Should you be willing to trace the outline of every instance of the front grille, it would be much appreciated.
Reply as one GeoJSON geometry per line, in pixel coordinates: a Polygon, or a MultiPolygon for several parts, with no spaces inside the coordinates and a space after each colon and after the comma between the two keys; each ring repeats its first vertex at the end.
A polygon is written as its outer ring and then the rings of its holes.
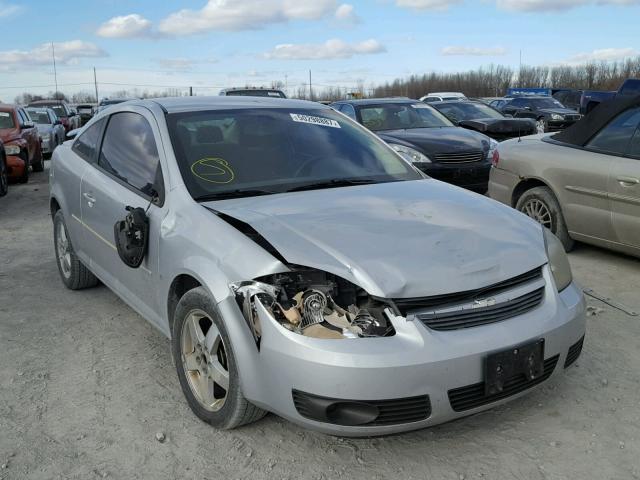
{"type": "Polygon", "coordinates": [[[400,298],[392,299],[402,316],[406,316],[409,311],[432,309],[448,305],[470,302],[479,298],[491,297],[533,281],[542,278],[542,267],[538,267],[530,271],[509,279],[483,288],[450,294],[441,295],[426,297],[400,298]]]}
{"type": "Polygon", "coordinates": [[[480,150],[474,151],[442,153],[435,154],[434,157],[435,161],[439,163],[467,163],[478,162],[484,160],[485,156],[484,152],[480,150]]]}
{"type": "Polygon", "coordinates": [[[403,424],[425,420],[431,415],[431,403],[428,395],[386,400],[347,400],[322,397],[296,390],[292,390],[294,404],[298,413],[304,417],[321,422],[357,426],[377,426],[403,424]],[[366,423],[354,424],[344,423],[331,418],[330,412],[333,405],[346,405],[356,409],[360,406],[365,405],[377,408],[378,413],[376,417],[366,423]]]}
{"type": "Polygon", "coordinates": [[[581,119],[581,115],[577,114],[573,115],[569,114],[571,115],[565,115],[565,120],[576,121],[581,119]]]}
{"type": "Polygon", "coordinates": [[[418,314],[417,317],[424,325],[433,330],[443,331],[469,328],[499,322],[525,313],[535,308],[541,303],[544,296],[544,287],[538,289],[511,300],[495,305],[477,308],[468,308],[455,311],[430,313],[426,314],[418,314]]]}
{"type": "Polygon", "coordinates": [[[451,406],[454,411],[459,412],[473,409],[511,396],[526,390],[547,380],[553,372],[559,359],[559,354],[544,361],[544,367],[543,374],[539,377],[529,381],[524,374],[516,376],[506,381],[504,385],[503,391],[492,395],[485,395],[485,383],[483,382],[449,390],[448,395],[451,406]]]}
{"type": "Polygon", "coordinates": [[[564,365],[564,369],[568,367],[576,361],[580,355],[583,347],[584,339],[584,335],[580,340],[570,347],[567,354],[564,365]]]}

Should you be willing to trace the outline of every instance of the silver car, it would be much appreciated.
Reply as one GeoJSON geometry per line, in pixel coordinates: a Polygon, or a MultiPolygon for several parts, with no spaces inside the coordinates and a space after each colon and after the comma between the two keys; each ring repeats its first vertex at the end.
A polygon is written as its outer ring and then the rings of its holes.
{"type": "Polygon", "coordinates": [[[169,338],[182,390],[195,415],[223,430],[258,420],[269,410],[306,427],[333,434],[361,436],[405,431],[429,426],[478,412],[518,396],[561,372],[579,357],[585,332],[585,304],[581,290],[573,283],[569,264],[559,241],[530,219],[494,201],[425,177],[369,131],[341,114],[318,103],[280,99],[237,97],[185,98],[131,101],[98,113],[73,141],[56,150],[49,178],[55,251],[62,282],[71,289],[91,287],[100,280],[169,338]]]}
{"type": "Polygon", "coordinates": [[[44,108],[27,108],[26,110],[36,126],[41,140],[42,153],[46,156],[51,156],[56,147],[64,142],[65,138],[65,129],[60,120],[51,108],[42,107],[44,108]]]}

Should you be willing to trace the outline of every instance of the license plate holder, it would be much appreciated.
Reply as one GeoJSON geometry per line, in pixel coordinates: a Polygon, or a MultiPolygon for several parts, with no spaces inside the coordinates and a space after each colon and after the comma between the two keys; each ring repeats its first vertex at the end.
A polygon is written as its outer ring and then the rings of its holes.
{"type": "Polygon", "coordinates": [[[504,389],[505,383],[511,379],[520,375],[524,375],[528,381],[532,381],[544,374],[544,338],[531,343],[515,347],[488,355],[485,360],[485,395],[489,396],[501,393],[504,389]]]}

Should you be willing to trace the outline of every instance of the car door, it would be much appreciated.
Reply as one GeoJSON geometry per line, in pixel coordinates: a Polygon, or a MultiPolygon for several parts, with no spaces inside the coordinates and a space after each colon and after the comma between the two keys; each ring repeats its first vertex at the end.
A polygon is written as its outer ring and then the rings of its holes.
{"type": "MultiPolygon", "coordinates": [[[[591,236],[598,237],[611,242],[632,244],[633,240],[629,235],[629,227],[635,222],[630,216],[638,216],[638,205],[634,203],[634,195],[638,195],[635,182],[638,178],[638,171],[634,169],[636,159],[627,157],[632,141],[640,123],[640,108],[631,108],[621,113],[600,130],[585,146],[585,150],[578,160],[582,162],[592,157],[600,159],[603,167],[608,164],[606,191],[602,193],[601,189],[588,189],[595,195],[600,196],[606,192],[607,200],[608,214],[611,219],[611,228],[609,232],[605,231],[600,235],[592,231],[591,236]]],[[[582,220],[583,228],[593,230],[595,226],[594,215],[585,208],[582,220]]],[[[585,164],[582,175],[576,172],[575,178],[591,175],[594,171],[585,164]]],[[[604,171],[600,168],[599,172],[604,176],[604,171]]]]}
{"type": "Polygon", "coordinates": [[[54,171],[55,178],[51,181],[60,185],[60,191],[65,194],[64,204],[65,208],[63,212],[65,216],[66,225],[75,251],[82,261],[88,264],[88,258],[85,247],[85,233],[82,225],[81,202],[81,186],[82,178],[88,165],[94,163],[97,159],[97,149],[105,121],[101,120],[91,125],[74,140],[70,150],[65,152],[64,156],[57,160],[54,171]]]}
{"type": "MultiPolygon", "coordinates": [[[[619,136],[623,137],[626,133],[630,139],[624,156],[616,156],[613,163],[609,183],[609,192],[615,241],[627,245],[640,248],[640,108],[636,107],[622,114],[625,123],[620,126],[619,136]],[[628,132],[635,126],[634,132],[629,136],[628,132]]],[[[621,120],[617,119],[617,123],[622,124],[621,120]]]]}
{"type": "Polygon", "coordinates": [[[159,304],[156,286],[158,277],[158,254],[159,226],[165,214],[164,199],[164,184],[160,162],[159,133],[156,121],[147,109],[132,106],[130,110],[113,113],[108,118],[95,167],[87,169],[82,181],[82,220],[85,227],[86,244],[90,260],[90,267],[100,278],[146,318],[159,323],[159,304]],[[125,207],[140,207],[146,210],[149,221],[148,250],[139,268],[130,268],[120,259],[115,242],[114,226],[128,215],[125,207]]]}

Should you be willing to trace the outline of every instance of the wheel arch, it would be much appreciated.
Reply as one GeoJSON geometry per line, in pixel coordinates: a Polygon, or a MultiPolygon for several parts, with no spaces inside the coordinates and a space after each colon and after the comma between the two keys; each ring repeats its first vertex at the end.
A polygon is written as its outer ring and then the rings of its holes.
{"type": "Polygon", "coordinates": [[[558,200],[558,196],[552,187],[545,181],[539,178],[535,177],[528,177],[522,179],[515,187],[512,193],[511,204],[512,208],[515,208],[518,201],[523,194],[527,191],[533,188],[540,187],[545,187],[549,188],[558,200]]]}
{"type": "Polygon", "coordinates": [[[200,287],[205,285],[203,281],[190,273],[180,273],[174,277],[170,284],[167,296],[167,318],[169,326],[169,332],[172,332],[175,312],[179,301],[186,292],[195,288],[200,287]]]}

